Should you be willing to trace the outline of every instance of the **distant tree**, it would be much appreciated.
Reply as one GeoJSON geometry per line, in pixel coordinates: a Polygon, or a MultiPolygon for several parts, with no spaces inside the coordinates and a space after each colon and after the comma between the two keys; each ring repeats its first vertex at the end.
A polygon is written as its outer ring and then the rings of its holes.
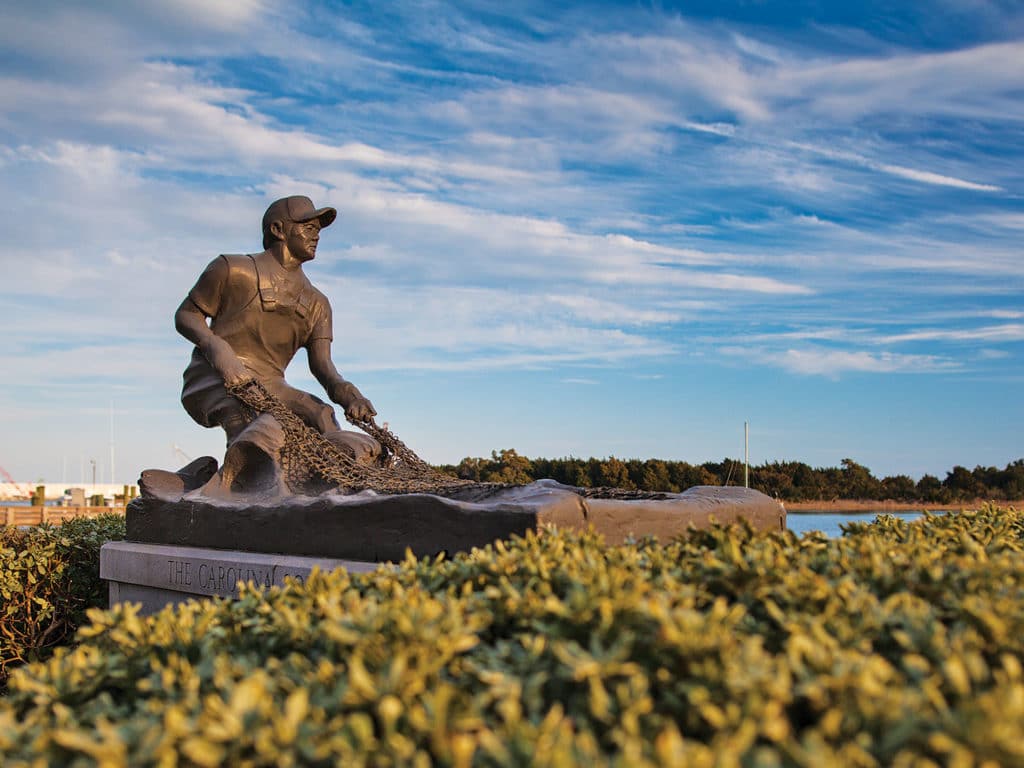
{"type": "Polygon", "coordinates": [[[975,483],[974,490],[977,496],[988,499],[1009,500],[1016,501],[1024,498],[1024,458],[1006,465],[1005,469],[1000,470],[996,467],[987,467],[977,466],[972,473],[975,483]]]}
{"type": "Polygon", "coordinates": [[[973,473],[962,466],[956,465],[948,474],[942,485],[949,491],[952,498],[958,500],[972,500],[981,496],[981,486],[973,473]]]}
{"type": "Polygon", "coordinates": [[[464,457],[455,469],[456,475],[460,478],[477,482],[481,482],[484,465],[484,460],[480,458],[464,457]]]}
{"type": "Polygon", "coordinates": [[[1008,463],[1001,479],[1001,487],[1003,491],[1005,499],[1016,501],[1024,499],[1024,459],[1019,459],[1009,464],[1008,463]]]}
{"type": "Polygon", "coordinates": [[[793,500],[817,500],[825,497],[822,492],[823,484],[818,472],[806,464],[799,462],[794,462],[787,465],[791,468],[792,476],[792,484],[794,496],[793,500]]]}
{"type": "Polygon", "coordinates": [[[626,472],[630,482],[634,488],[642,488],[644,476],[644,462],[638,459],[633,458],[625,461],[626,472]]]}
{"type": "Polygon", "coordinates": [[[842,460],[840,493],[842,498],[853,499],[879,499],[882,484],[873,476],[868,468],[848,458],[842,460]]]}
{"type": "Polygon", "coordinates": [[[635,489],[635,485],[630,479],[626,464],[613,456],[600,463],[599,486],[627,489],[635,489]]]}
{"type": "Polygon", "coordinates": [[[894,476],[887,476],[881,482],[881,498],[888,499],[899,501],[912,501],[917,499],[917,486],[911,477],[902,474],[894,476]]]}
{"type": "Polygon", "coordinates": [[[918,500],[933,503],[947,503],[949,500],[949,492],[938,478],[929,474],[924,474],[918,482],[916,487],[918,500]]]}
{"type": "Polygon", "coordinates": [[[587,462],[580,459],[570,459],[566,464],[564,472],[565,480],[560,481],[570,485],[580,487],[588,487],[592,485],[587,462]]]}
{"type": "Polygon", "coordinates": [[[672,482],[668,465],[663,460],[651,459],[644,463],[642,477],[639,487],[643,490],[677,492],[681,489],[672,482]]]}
{"type": "Polygon", "coordinates": [[[707,462],[702,465],[703,469],[716,481],[713,484],[724,486],[742,484],[743,480],[743,462],[736,459],[725,457],[722,462],[707,462]]]}
{"type": "Polygon", "coordinates": [[[562,460],[556,459],[534,458],[529,460],[531,469],[530,470],[531,475],[534,480],[544,478],[557,479],[555,476],[561,468],[562,460]]]}
{"type": "Polygon", "coordinates": [[[691,465],[685,462],[672,462],[668,467],[671,484],[677,488],[684,489],[699,485],[719,485],[720,483],[716,476],[701,465],[691,465]]]}
{"type": "Polygon", "coordinates": [[[517,484],[527,484],[533,481],[532,464],[530,459],[520,455],[513,449],[504,449],[499,452],[492,451],[491,457],[493,467],[489,470],[487,480],[491,482],[517,484]]]}
{"type": "Polygon", "coordinates": [[[794,500],[795,493],[790,468],[786,465],[777,462],[753,468],[751,473],[752,487],[772,497],[794,500]]]}
{"type": "Polygon", "coordinates": [[[821,482],[821,499],[831,499],[848,498],[845,494],[847,490],[845,486],[843,473],[841,469],[832,467],[826,468],[819,468],[815,470],[821,482]]]}

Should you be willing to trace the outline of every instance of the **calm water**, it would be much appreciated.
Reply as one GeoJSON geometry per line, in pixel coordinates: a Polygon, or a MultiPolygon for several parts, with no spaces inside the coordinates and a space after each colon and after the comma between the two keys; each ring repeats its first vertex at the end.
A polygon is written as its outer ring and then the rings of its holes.
{"type": "Polygon", "coordinates": [[[841,513],[808,511],[806,512],[787,512],[787,528],[799,535],[813,530],[820,531],[831,537],[838,537],[843,535],[839,525],[852,522],[872,523],[878,515],[887,514],[908,521],[916,520],[921,517],[922,512],[897,512],[875,511],[841,513]]]}

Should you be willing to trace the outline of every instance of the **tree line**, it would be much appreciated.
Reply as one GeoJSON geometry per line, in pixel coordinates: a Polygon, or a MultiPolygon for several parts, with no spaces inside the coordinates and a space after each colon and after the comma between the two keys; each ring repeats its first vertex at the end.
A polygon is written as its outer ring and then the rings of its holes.
{"type": "MultiPolygon", "coordinates": [[[[1024,459],[1018,459],[1003,468],[977,466],[972,470],[956,465],[941,479],[928,473],[915,482],[909,475],[898,475],[876,478],[867,467],[848,458],[842,460],[840,467],[815,468],[797,461],[763,463],[749,467],[749,481],[752,488],[786,501],[809,501],[838,499],[946,503],[980,499],[1017,501],[1024,498],[1024,459]]],[[[695,465],[685,462],[654,459],[582,458],[533,459],[519,455],[513,448],[492,452],[490,458],[465,458],[457,465],[442,465],[439,469],[462,478],[482,482],[524,484],[538,479],[549,478],[568,485],[584,487],[610,487],[651,491],[679,492],[695,485],[743,485],[743,461],[731,458],[695,465]]]]}

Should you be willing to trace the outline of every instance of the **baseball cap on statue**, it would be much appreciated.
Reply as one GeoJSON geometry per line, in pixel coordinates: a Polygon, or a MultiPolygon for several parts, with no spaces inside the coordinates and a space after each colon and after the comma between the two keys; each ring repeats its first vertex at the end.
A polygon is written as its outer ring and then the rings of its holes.
{"type": "Polygon", "coordinates": [[[267,209],[263,218],[263,229],[264,233],[268,232],[271,223],[276,220],[302,223],[318,218],[322,228],[329,226],[336,219],[337,213],[336,209],[332,207],[315,208],[310,198],[305,196],[291,196],[274,201],[267,209]]]}

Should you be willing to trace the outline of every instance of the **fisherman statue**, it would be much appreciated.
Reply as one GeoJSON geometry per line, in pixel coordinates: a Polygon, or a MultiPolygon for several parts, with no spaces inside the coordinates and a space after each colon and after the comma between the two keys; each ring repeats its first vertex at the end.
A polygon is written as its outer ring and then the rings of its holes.
{"type": "Polygon", "coordinates": [[[332,312],[328,298],[310,282],[302,267],[315,257],[321,231],[333,223],[338,213],[331,207],[316,208],[307,196],[290,196],[271,203],[262,219],[263,251],[255,255],[221,255],[210,262],[175,313],[176,330],[196,346],[183,376],[182,404],[190,416],[203,427],[222,427],[228,444],[222,467],[203,492],[216,496],[243,491],[287,493],[279,461],[285,438],[281,424],[270,414],[256,412],[231,393],[255,381],[303,422],[357,463],[371,464],[380,456],[380,445],[366,434],[341,429],[332,406],[311,394],[292,387],[284,381],[286,368],[300,348],[306,348],[310,371],[323,387],[331,401],[343,407],[347,417],[361,422],[377,414],[370,401],[338,372],[331,358],[332,312]]]}
{"type": "Polygon", "coordinates": [[[272,202],[262,219],[263,251],[252,255],[224,255],[211,261],[175,313],[176,329],[195,346],[183,377],[182,402],[187,413],[201,426],[224,429],[227,446],[223,462],[205,456],[178,470],[145,469],[140,479],[141,496],[126,509],[126,537],[135,544],[377,561],[402,559],[408,551],[433,556],[440,552],[457,552],[552,525],[577,530],[595,529],[614,543],[640,534],[671,537],[690,527],[745,518],[758,529],[785,528],[785,511],[778,502],[750,489],[697,486],[681,493],[612,488],[580,488],[542,479],[527,485],[483,483],[446,474],[426,463],[384,426],[375,424],[376,409],[355,385],[343,379],[331,359],[332,317],[329,299],[310,283],[302,267],[315,257],[321,231],[337,219],[334,207],[316,208],[308,197],[294,196],[272,202]],[[326,391],[327,401],[287,385],[284,373],[298,350],[306,348],[310,371],[326,391]],[[332,402],[341,406],[346,420],[360,431],[341,430],[332,402]]]}

